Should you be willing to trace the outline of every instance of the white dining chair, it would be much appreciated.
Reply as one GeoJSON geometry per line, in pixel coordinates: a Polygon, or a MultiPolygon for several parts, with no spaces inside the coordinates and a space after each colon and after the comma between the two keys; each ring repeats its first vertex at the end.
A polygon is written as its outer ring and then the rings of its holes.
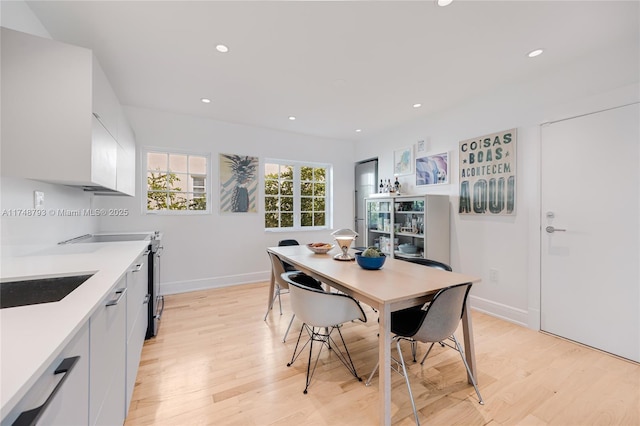
{"type": "Polygon", "coordinates": [[[354,320],[367,321],[366,315],[358,302],[351,296],[341,293],[333,293],[305,285],[309,277],[299,272],[290,272],[282,274],[282,278],[287,281],[289,286],[291,306],[294,313],[303,323],[291,360],[286,366],[291,366],[309,344],[309,353],[306,378],[306,385],[303,393],[306,394],[320,357],[323,346],[331,349],[342,363],[354,377],[361,381],[349,353],[340,328],[341,324],[354,320]],[[334,331],[338,332],[344,353],[331,335],[334,331]],[[315,360],[312,365],[314,342],[321,344],[315,360]],[[310,338],[300,347],[302,335],[306,331],[310,338]]]}

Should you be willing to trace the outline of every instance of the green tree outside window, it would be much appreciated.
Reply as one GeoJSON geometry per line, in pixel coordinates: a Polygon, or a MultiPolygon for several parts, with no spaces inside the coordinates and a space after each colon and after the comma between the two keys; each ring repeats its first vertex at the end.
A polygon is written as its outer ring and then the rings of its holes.
{"type": "Polygon", "coordinates": [[[267,163],[265,167],[264,183],[265,187],[265,228],[320,227],[326,226],[326,200],[327,196],[326,187],[327,167],[301,166],[267,163]],[[300,223],[294,224],[296,200],[298,205],[300,223]]]}

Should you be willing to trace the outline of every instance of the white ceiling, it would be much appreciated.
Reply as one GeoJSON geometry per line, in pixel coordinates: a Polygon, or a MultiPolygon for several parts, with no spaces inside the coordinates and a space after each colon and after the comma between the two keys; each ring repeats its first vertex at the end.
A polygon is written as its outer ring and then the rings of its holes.
{"type": "Polygon", "coordinates": [[[497,88],[499,84],[527,79],[539,73],[548,72],[589,53],[638,39],[639,1],[456,1],[448,7],[438,7],[433,0],[419,1],[327,1],[321,2],[225,1],[27,1],[53,38],[93,49],[123,104],[207,117],[225,121],[333,138],[360,140],[403,123],[452,106],[497,88]],[[545,54],[531,60],[525,54],[541,46],[545,54]],[[229,46],[229,53],[219,54],[214,47],[221,42],[229,46]],[[202,97],[212,98],[210,105],[199,102],[202,97]],[[411,107],[421,102],[422,108],[411,107]]]}

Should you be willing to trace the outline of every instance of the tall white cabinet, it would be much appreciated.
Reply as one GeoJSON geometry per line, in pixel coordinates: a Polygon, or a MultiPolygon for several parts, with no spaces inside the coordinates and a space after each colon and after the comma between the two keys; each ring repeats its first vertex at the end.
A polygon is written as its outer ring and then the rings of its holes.
{"type": "Polygon", "coordinates": [[[426,258],[448,264],[450,260],[450,224],[449,197],[445,195],[422,195],[418,196],[374,197],[365,199],[366,209],[366,233],[365,237],[366,245],[379,247],[383,253],[389,256],[402,259],[421,258],[426,258]],[[413,254],[411,249],[416,249],[413,254]]]}
{"type": "Polygon", "coordinates": [[[1,28],[2,175],[12,176],[82,187],[88,190],[135,195],[135,141],[120,104],[107,78],[91,50],[5,28],[1,28]]]}

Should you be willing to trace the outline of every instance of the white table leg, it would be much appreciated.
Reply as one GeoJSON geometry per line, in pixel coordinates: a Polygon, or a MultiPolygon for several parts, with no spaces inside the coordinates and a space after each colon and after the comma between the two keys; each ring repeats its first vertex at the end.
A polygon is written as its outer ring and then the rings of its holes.
{"type": "Polygon", "coordinates": [[[267,311],[268,313],[271,306],[271,303],[273,299],[275,290],[275,279],[273,271],[273,268],[271,268],[270,279],[270,284],[268,297],[267,304],[267,311]]]}
{"type": "Polygon", "coordinates": [[[391,357],[390,346],[391,342],[390,325],[390,311],[389,306],[380,306],[379,313],[379,392],[379,413],[380,425],[390,426],[391,422],[391,357]]]}
{"type": "MultiPolygon", "coordinates": [[[[478,383],[476,367],[475,352],[470,308],[468,298],[463,311],[462,319],[463,333],[465,357],[476,383],[478,383]]],[[[472,385],[472,380],[468,376],[468,383],[472,385]]]]}

